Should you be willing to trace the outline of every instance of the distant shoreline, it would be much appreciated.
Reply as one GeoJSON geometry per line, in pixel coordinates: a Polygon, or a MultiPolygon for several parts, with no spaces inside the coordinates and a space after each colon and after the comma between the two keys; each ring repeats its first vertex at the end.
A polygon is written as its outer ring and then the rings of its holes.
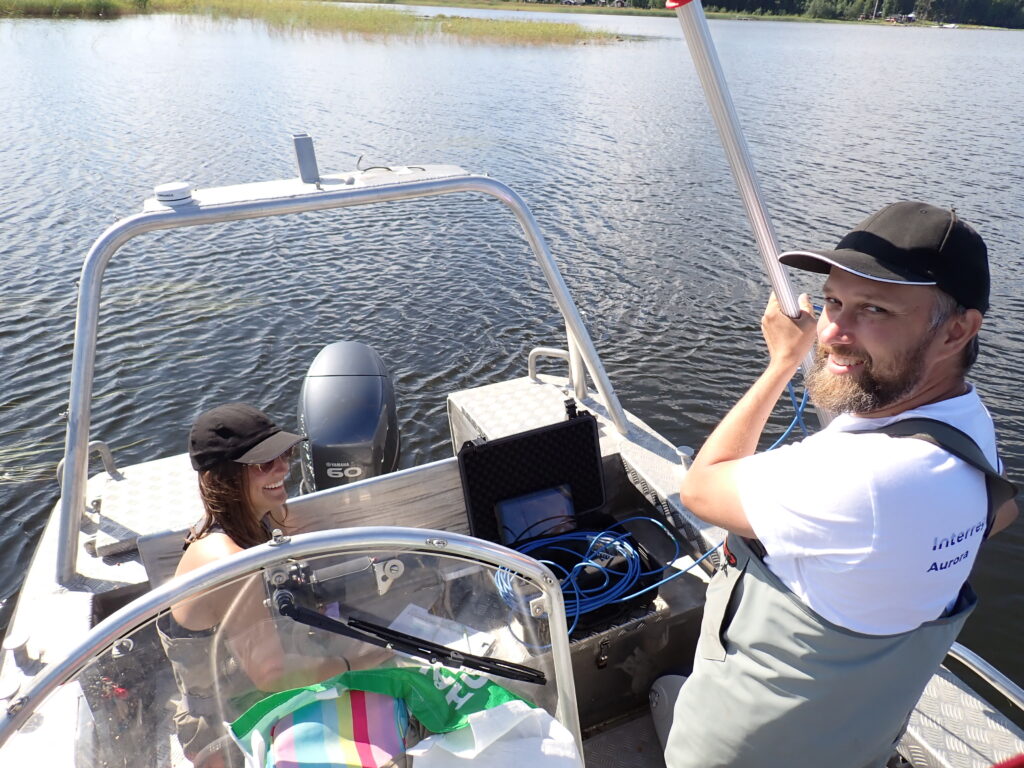
{"type": "MultiPolygon", "coordinates": [[[[598,15],[663,17],[675,17],[675,11],[662,7],[648,9],[594,5],[564,5],[560,3],[520,2],[513,0],[326,0],[330,2],[346,2],[381,6],[396,5],[514,11],[549,13],[582,13],[598,15]]],[[[914,27],[925,28],[940,27],[945,25],[932,22],[904,23],[891,23],[884,20],[832,19],[819,18],[800,15],[777,15],[734,12],[709,12],[705,10],[706,18],[739,20],[797,22],[831,24],[853,24],[892,27],[914,27]]],[[[960,29],[1007,30],[1011,28],[963,24],[955,24],[960,29]]]]}
{"type": "MultiPolygon", "coordinates": [[[[560,3],[525,2],[513,0],[326,0],[330,2],[346,2],[375,5],[399,5],[487,10],[500,10],[545,13],[582,13],[599,15],[626,16],[675,17],[675,11],[663,7],[647,9],[627,7],[601,6],[595,4],[583,5],[564,5],[560,3]]],[[[801,16],[758,16],[747,13],[719,12],[704,12],[710,18],[749,19],[766,19],[784,21],[804,21],[830,23],[834,20],[817,19],[801,16]]]]}
{"type": "MultiPolygon", "coordinates": [[[[435,34],[513,44],[580,44],[609,42],[631,37],[578,26],[567,20],[563,22],[499,19],[459,16],[411,17],[421,19],[418,25],[388,17],[399,15],[390,10],[396,5],[459,9],[496,10],[519,12],[661,17],[675,16],[675,11],[662,8],[641,8],[532,2],[512,0],[334,0],[305,4],[307,0],[0,0],[0,18],[50,18],[115,19],[120,17],[164,13],[260,20],[279,29],[302,29],[383,37],[392,36],[428,36],[435,34]],[[361,12],[345,7],[345,3],[360,4],[386,15],[371,20],[358,17],[361,12]]],[[[704,12],[710,19],[873,25],[900,27],[979,29],[1007,31],[1012,28],[926,22],[896,24],[879,19],[829,19],[797,15],[779,15],[733,12],[704,12]]]]}

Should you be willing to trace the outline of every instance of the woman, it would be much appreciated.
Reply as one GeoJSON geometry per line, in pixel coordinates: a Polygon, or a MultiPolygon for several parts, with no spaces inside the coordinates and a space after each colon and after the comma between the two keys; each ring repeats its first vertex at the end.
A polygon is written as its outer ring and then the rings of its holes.
{"type": "MultiPolygon", "coordinates": [[[[289,473],[292,449],[304,438],[282,430],[264,413],[245,403],[230,403],[218,406],[201,414],[192,426],[189,438],[189,452],[192,465],[198,472],[199,488],[206,514],[203,520],[190,532],[176,575],[187,573],[206,564],[269,540],[274,528],[286,529],[287,495],[284,482],[289,473]]],[[[207,627],[217,623],[222,617],[216,601],[202,600],[176,606],[174,617],[187,627],[207,627]]]]}
{"type": "MultiPolygon", "coordinates": [[[[248,577],[240,583],[227,585],[177,604],[157,624],[182,697],[174,720],[185,756],[198,768],[241,765],[241,757],[223,726],[268,692],[315,682],[347,670],[345,659],[312,659],[286,654],[263,598],[267,597],[260,577],[248,577]]],[[[206,515],[188,534],[176,577],[269,540],[274,528],[288,532],[285,480],[289,473],[292,448],[304,438],[281,429],[264,413],[245,403],[226,403],[201,414],[190,429],[189,449],[206,515]]]]}

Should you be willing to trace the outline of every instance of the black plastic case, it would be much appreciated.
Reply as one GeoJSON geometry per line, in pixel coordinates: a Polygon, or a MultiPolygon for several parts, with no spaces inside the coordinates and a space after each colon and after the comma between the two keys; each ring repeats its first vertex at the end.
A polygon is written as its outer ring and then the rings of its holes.
{"type": "Polygon", "coordinates": [[[570,487],[575,517],[579,520],[605,504],[605,489],[596,418],[588,412],[581,411],[565,421],[482,443],[466,442],[457,455],[471,534],[499,544],[500,538],[495,506],[499,502],[563,485],[570,487]]]}

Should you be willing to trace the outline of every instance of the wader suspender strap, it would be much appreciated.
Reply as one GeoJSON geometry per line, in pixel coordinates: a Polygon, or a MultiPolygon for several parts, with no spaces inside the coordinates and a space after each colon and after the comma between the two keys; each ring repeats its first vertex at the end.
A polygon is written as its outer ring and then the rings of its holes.
{"type": "Polygon", "coordinates": [[[944,422],[925,418],[911,418],[890,424],[872,431],[895,437],[908,437],[925,440],[937,446],[985,474],[988,499],[988,509],[985,536],[989,535],[994,522],[997,510],[1006,502],[1014,498],[1018,492],[1017,486],[999,473],[990,465],[980,448],[967,434],[944,422]]]}

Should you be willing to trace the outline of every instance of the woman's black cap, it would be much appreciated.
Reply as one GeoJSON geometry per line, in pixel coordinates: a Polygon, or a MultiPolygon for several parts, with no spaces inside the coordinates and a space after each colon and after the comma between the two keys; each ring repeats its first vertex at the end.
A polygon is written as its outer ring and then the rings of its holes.
{"type": "Polygon", "coordinates": [[[990,278],[986,246],[980,235],[951,209],[944,209],[914,200],[892,203],[866,219],[840,240],[834,250],[785,252],[778,257],[781,263],[804,270],[827,274],[833,266],[866,278],[886,282],[936,286],[964,307],[985,313],[989,305],[990,278]]]}
{"type": "Polygon", "coordinates": [[[244,464],[257,464],[271,461],[302,440],[301,436],[283,431],[265,413],[246,403],[227,403],[201,413],[192,426],[189,437],[189,453],[193,469],[204,471],[224,462],[232,461],[244,464]]]}

